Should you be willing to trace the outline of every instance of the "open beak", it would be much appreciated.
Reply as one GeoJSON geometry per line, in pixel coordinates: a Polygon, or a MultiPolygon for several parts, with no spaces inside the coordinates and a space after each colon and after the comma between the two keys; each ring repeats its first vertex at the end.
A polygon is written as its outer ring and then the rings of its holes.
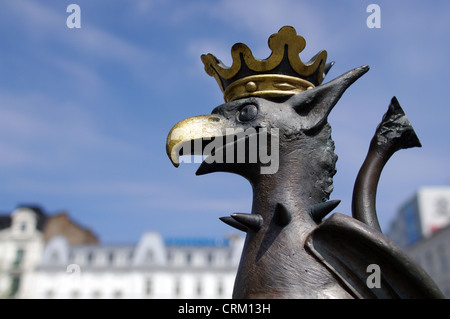
{"type": "Polygon", "coordinates": [[[170,131],[167,138],[166,147],[166,152],[172,163],[175,167],[179,167],[179,156],[184,155],[202,155],[203,148],[193,147],[191,146],[197,141],[201,139],[203,147],[205,142],[210,142],[212,138],[219,136],[224,136],[226,127],[225,122],[227,121],[222,116],[214,115],[202,115],[188,118],[177,123],[170,131]]]}

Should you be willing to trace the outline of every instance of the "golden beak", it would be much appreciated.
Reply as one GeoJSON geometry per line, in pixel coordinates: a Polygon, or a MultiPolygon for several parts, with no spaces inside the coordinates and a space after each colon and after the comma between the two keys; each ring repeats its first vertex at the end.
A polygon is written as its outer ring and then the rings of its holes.
{"type": "Polygon", "coordinates": [[[202,115],[188,118],[177,123],[169,132],[166,143],[166,152],[172,163],[175,167],[179,167],[179,155],[202,155],[202,149],[191,148],[191,142],[197,140],[209,140],[214,137],[219,136],[224,136],[225,132],[224,118],[217,115],[202,115]],[[188,153],[183,152],[184,148],[189,149],[188,153]]]}

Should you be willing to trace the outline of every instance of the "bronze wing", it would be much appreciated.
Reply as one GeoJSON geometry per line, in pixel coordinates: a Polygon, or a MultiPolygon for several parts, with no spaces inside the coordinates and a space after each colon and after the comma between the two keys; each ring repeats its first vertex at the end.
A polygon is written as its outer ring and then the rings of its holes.
{"type": "Polygon", "coordinates": [[[339,213],[335,213],[318,226],[308,237],[305,244],[307,250],[335,274],[356,298],[398,298],[407,299],[418,298],[422,299],[429,298],[445,298],[437,286],[425,271],[419,266],[404,252],[390,240],[377,230],[351,217],[339,213]],[[371,275],[379,277],[379,285],[374,287],[371,275]],[[378,274],[370,270],[370,265],[374,265],[380,270],[378,274]]]}

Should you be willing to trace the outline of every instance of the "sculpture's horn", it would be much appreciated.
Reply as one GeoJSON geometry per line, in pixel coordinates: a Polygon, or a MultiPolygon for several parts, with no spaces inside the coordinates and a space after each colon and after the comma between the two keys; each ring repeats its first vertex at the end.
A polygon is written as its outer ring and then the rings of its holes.
{"type": "Polygon", "coordinates": [[[249,229],[245,226],[237,221],[237,220],[230,216],[224,216],[226,217],[221,217],[219,218],[220,220],[228,225],[237,229],[244,232],[248,232],[249,229]]]}
{"type": "Polygon", "coordinates": [[[413,147],[421,147],[421,144],[411,124],[405,114],[396,98],[397,97],[393,97],[386,113],[383,117],[382,121],[378,126],[375,134],[371,141],[368,153],[364,162],[358,174],[353,191],[352,208],[352,213],[353,217],[378,230],[381,231],[376,211],[376,192],[381,172],[386,163],[389,159],[396,151],[413,147]]]}
{"type": "Polygon", "coordinates": [[[310,208],[310,214],[314,221],[319,224],[325,216],[329,214],[332,210],[338,206],[341,201],[339,200],[329,200],[331,201],[324,202],[314,205],[310,208]]]}
{"type": "MultiPolygon", "coordinates": [[[[300,116],[300,122],[304,130],[310,130],[320,126],[322,123],[326,122],[328,115],[344,93],[351,85],[369,70],[368,64],[349,71],[336,78],[331,81],[300,93],[294,95],[287,101],[297,112],[300,116]]],[[[326,67],[328,71],[332,64],[331,64],[326,67]]]]}
{"type": "Polygon", "coordinates": [[[231,217],[241,224],[250,229],[256,232],[262,227],[263,223],[263,217],[259,214],[248,214],[238,213],[235,213],[231,214],[231,217]]]}

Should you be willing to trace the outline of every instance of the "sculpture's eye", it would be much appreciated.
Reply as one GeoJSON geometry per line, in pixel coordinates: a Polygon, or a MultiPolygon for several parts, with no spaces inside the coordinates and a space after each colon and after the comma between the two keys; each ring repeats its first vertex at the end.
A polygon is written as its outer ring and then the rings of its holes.
{"type": "Polygon", "coordinates": [[[247,122],[253,120],[256,116],[258,112],[258,110],[256,106],[252,104],[246,104],[248,105],[244,105],[237,113],[237,120],[241,122],[247,122]]]}

